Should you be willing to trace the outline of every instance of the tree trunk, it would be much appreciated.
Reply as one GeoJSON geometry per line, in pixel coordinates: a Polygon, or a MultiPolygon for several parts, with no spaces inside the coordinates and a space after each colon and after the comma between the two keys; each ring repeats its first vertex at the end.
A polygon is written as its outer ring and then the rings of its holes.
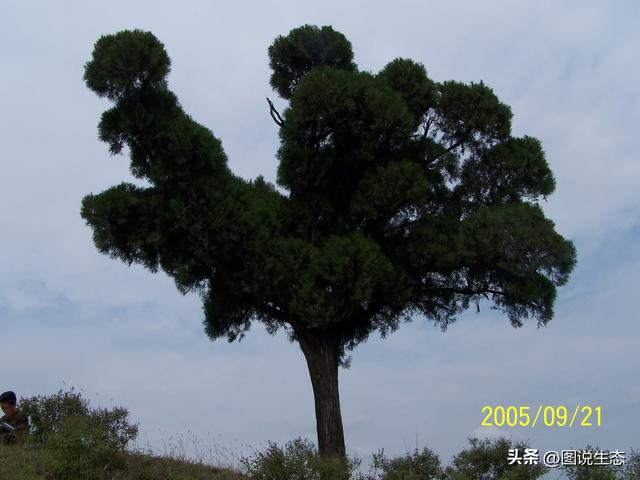
{"type": "Polygon", "coordinates": [[[307,362],[314,394],[317,428],[317,435],[319,454],[324,457],[335,456],[346,458],[346,453],[340,406],[338,382],[339,348],[338,340],[324,333],[308,332],[297,332],[298,340],[307,362]]]}

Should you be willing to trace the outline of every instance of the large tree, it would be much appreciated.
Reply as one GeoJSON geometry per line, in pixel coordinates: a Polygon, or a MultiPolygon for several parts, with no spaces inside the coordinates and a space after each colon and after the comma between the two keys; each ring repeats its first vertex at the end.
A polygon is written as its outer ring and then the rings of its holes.
{"type": "Polygon", "coordinates": [[[83,199],[81,215],[92,228],[96,249],[126,262],[141,264],[154,272],[161,269],[174,279],[180,292],[198,292],[203,300],[205,329],[210,338],[241,339],[254,321],[262,322],[270,334],[284,328],[290,340],[298,342],[306,359],[314,393],[319,451],[324,455],[345,455],[345,448],[338,389],[338,366],[349,366],[349,352],[377,331],[383,336],[397,329],[401,322],[420,316],[445,327],[462,311],[486,299],[519,327],[527,317],[544,326],[552,317],[557,286],[565,284],[575,264],[575,247],[556,232],[536,201],[552,193],[556,185],[538,139],[511,136],[511,111],[483,82],[466,84],[453,81],[438,83],[429,78],[423,65],[408,59],[394,59],[376,74],[357,69],[348,39],[330,27],[303,26],[275,39],[268,51],[272,70],[271,85],[288,104],[281,117],[270,102],[280,138],[277,179],[280,190],[260,176],[250,182],[231,173],[221,143],[210,131],[186,114],[166,83],[171,63],[162,43],[152,33],[135,30],[100,37],[83,76],[90,89],[114,102],[99,123],[99,135],[115,155],[128,148],[133,176],[146,180],[147,187],[124,183],[83,199]]]}

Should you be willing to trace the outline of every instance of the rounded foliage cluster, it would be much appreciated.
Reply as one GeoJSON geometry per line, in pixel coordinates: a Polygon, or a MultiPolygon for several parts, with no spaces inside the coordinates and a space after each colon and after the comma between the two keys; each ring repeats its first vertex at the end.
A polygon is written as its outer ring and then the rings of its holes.
{"type": "Polygon", "coordinates": [[[150,32],[137,30],[123,31],[116,34],[102,36],[95,44],[92,60],[85,65],[84,79],[88,87],[99,95],[115,100],[125,97],[143,87],[166,87],[166,77],[170,70],[170,60],[161,42],[150,32]]]}
{"type": "Polygon", "coordinates": [[[312,68],[325,66],[343,70],[354,71],[356,67],[352,60],[353,56],[352,48],[350,43],[343,34],[334,30],[329,26],[318,27],[311,25],[305,25],[291,31],[287,36],[278,36],[268,50],[270,65],[273,71],[270,81],[273,88],[285,99],[290,98],[302,79],[312,68]]]}

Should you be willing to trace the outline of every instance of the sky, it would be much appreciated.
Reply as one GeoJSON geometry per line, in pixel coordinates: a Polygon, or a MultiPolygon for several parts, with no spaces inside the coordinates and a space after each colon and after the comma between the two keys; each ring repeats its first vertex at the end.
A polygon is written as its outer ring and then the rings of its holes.
{"type": "Polygon", "coordinates": [[[360,70],[376,72],[392,59],[403,56],[424,64],[432,80],[483,81],[513,110],[513,134],[539,137],[556,180],[556,192],[541,205],[559,233],[576,243],[579,262],[567,286],[559,288],[554,319],[543,329],[530,324],[515,330],[503,315],[486,307],[463,314],[445,333],[423,318],[416,318],[385,339],[374,336],[354,351],[351,369],[340,371],[340,395],[348,453],[366,457],[382,448],[391,456],[430,446],[446,464],[474,436],[504,435],[544,451],[597,446],[608,449],[639,449],[640,412],[640,335],[638,283],[640,279],[640,203],[636,188],[640,184],[638,63],[640,3],[635,2],[433,1],[270,2],[120,1],[25,2],[3,0],[0,36],[0,339],[3,349],[0,390],[14,390],[20,398],[75,387],[99,406],[124,405],[141,428],[140,442],[159,451],[175,449],[246,451],[301,436],[316,441],[312,388],[302,352],[281,332],[272,337],[257,323],[241,343],[211,342],[204,333],[200,298],[181,295],[167,275],[124,264],[98,253],[79,211],[82,197],[132,179],[127,156],[111,156],[97,137],[97,122],[110,103],[93,95],[81,78],[95,41],[102,35],[133,28],[150,30],[163,42],[173,63],[168,83],[187,112],[221,139],[232,171],[248,179],[261,175],[275,182],[278,136],[264,97],[272,98],[281,112],[287,104],[270,89],[267,49],[275,37],[303,24],[329,25],[348,36],[360,70]],[[574,408],[577,404],[602,407],[602,427],[482,428],[482,406],[561,406],[574,408]]]}

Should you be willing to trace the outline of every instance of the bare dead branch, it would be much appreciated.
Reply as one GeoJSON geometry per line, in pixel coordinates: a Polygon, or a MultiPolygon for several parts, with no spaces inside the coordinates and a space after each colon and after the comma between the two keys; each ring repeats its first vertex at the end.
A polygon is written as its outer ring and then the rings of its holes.
{"type": "Polygon", "coordinates": [[[280,127],[282,127],[284,123],[284,122],[278,111],[276,109],[274,105],[271,100],[267,97],[267,99],[270,109],[270,114],[275,123],[280,127]]]}

